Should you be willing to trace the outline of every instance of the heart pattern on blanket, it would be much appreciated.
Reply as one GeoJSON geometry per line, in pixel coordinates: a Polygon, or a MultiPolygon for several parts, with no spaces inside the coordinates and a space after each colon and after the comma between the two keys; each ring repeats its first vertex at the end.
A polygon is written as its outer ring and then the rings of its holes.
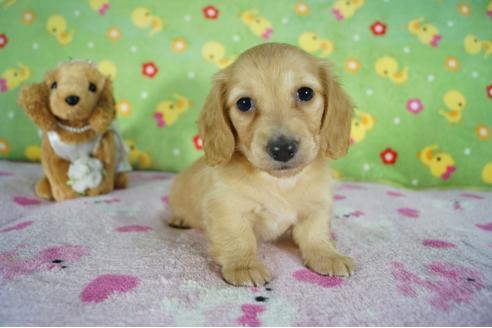
{"type": "Polygon", "coordinates": [[[139,284],[139,280],[136,276],[117,274],[104,274],[106,275],[101,275],[90,282],[83,290],[80,295],[80,299],[85,303],[99,303],[104,301],[112,294],[116,292],[128,292],[136,288],[139,284]]]}
{"type": "Polygon", "coordinates": [[[123,226],[116,228],[116,231],[125,233],[128,232],[145,232],[152,229],[151,227],[143,225],[125,225],[127,226],[123,226]]]}
{"type": "Polygon", "coordinates": [[[342,278],[338,277],[323,276],[306,269],[302,269],[294,272],[293,276],[297,281],[306,282],[328,288],[338,287],[342,285],[344,281],[342,278]]]}
{"type": "Polygon", "coordinates": [[[400,214],[406,217],[411,218],[417,218],[421,215],[420,214],[419,210],[411,208],[400,208],[396,211],[400,214]]]}
{"type": "Polygon", "coordinates": [[[427,246],[433,248],[452,248],[456,247],[456,245],[450,242],[439,240],[425,239],[427,240],[423,240],[422,244],[425,246],[427,246]]]}
{"type": "Polygon", "coordinates": [[[16,230],[20,230],[24,229],[34,223],[35,222],[31,220],[29,221],[25,221],[15,225],[11,227],[10,227],[0,230],[0,233],[4,233],[16,230]]]}
{"type": "Polygon", "coordinates": [[[488,231],[492,231],[492,222],[484,224],[476,224],[477,227],[483,230],[488,231]]]}
{"type": "Polygon", "coordinates": [[[37,205],[41,204],[41,201],[38,199],[34,198],[30,198],[22,196],[15,196],[13,199],[15,203],[16,203],[22,206],[26,206],[37,205]]]}

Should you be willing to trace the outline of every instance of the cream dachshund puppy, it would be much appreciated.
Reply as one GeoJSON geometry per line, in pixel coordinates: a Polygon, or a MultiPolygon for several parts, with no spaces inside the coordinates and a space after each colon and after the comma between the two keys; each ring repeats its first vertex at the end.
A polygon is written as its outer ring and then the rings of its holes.
{"type": "Polygon", "coordinates": [[[270,43],[252,48],[243,53],[233,64],[216,74],[212,88],[204,105],[199,122],[199,130],[204,142],[205,157],[198,160],[189,168],[177,176],[172,186],[169,201],[171,214],[168,224],[174,227],[203,229],[206,235],[211,257],[221,266],[222,276],[229,283],[239,286],[261,286],[271,280],[271,273],[257,257],[257,240],[272,240],[287,232],[292,234],[293,239],[300,249],[304,264],[314,271],[324,275],[349,276],[353,271],[353,259],[339,253],[330,237],[332,198],[330,190],[331,178],[327,160],[343,156],[349,147],[350,129],[353,105],[333,75],[327,63],[291,45],[270,43]]]}

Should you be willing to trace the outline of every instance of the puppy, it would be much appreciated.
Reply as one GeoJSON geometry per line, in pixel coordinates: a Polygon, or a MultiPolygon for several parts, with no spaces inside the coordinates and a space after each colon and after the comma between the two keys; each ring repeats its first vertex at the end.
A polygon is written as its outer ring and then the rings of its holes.
{"type": "Polygon", "coordinates": [[[173,227],[203,229],[207,237],[210,255],[221,267],[223,278],[229,283],[239,286],[261,286],[272,279],[267,267],[256,257],[257,239],[272,240],[291,230],[294,242],[299,246],[304,264],[312,270],[324,275],[349,276],[353,271],[353,260],[337,251],[330,237],[332,198],[330,190],[331,178],[327,160],[343,156],[349,147],[350,129],[353,105],[336,80],[326,62],[322,61],[291,45],[268,43],[247,50],[231,65],[217,74],[199,119],[199,130],[204,142],[205,157],[198,160],[189,168],[177,176],[172,186],[169,201],[171,215],[168,223],[173,227]]]}

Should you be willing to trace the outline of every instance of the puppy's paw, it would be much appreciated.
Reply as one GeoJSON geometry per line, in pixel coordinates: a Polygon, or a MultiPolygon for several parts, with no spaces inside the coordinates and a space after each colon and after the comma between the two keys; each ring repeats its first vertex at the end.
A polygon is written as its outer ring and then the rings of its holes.
{"type": "Polygon", "coordinates": [[[259,261],[256,261],[246,266],[226,266],[222,268],[222,275],[224,279],[229,283],[236,286],[263,286],[271,280],[271,275],[268,269],[259,261]]]}
{"type": "Polygon", "coordinates": [[[344,256],[338,253],[330,252],[330,253],[317,256],[311,256],[304,261],[306,266],[312,270],[318,273],[323,275],[336,276],[340,276],[347,277],[353,274],[354,266],[353,259],[347,256],[344,256]]]}
{"type": "Polygon", "coordinates": [[[179,229],[190,229],[191,227],[185,220],[179,217],[172,216],[168,221],[168,225],[171,227],[179,229]]]}

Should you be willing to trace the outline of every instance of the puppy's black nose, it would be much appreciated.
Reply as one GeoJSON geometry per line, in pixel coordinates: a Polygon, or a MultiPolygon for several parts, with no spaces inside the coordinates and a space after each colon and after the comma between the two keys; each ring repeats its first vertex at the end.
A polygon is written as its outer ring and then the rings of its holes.
{"type": "Polygon", "coordinates": [[[288,139],[286,136],[281,136],[277,138],[270,140],[267,145],[267,151],[271,158],[273,158],[275,161],[286,162],[293,158],[297,151],[298,146],[298,142],[292,139],[288,139]]]}
{"type": "Polygon", "coordinates": [[[71,106],[75,106],[79,101],[80,99],[79,97],[74,95],[71,95],[67,97],[66,96],[65,101],[66,103],[71,106]]]}

